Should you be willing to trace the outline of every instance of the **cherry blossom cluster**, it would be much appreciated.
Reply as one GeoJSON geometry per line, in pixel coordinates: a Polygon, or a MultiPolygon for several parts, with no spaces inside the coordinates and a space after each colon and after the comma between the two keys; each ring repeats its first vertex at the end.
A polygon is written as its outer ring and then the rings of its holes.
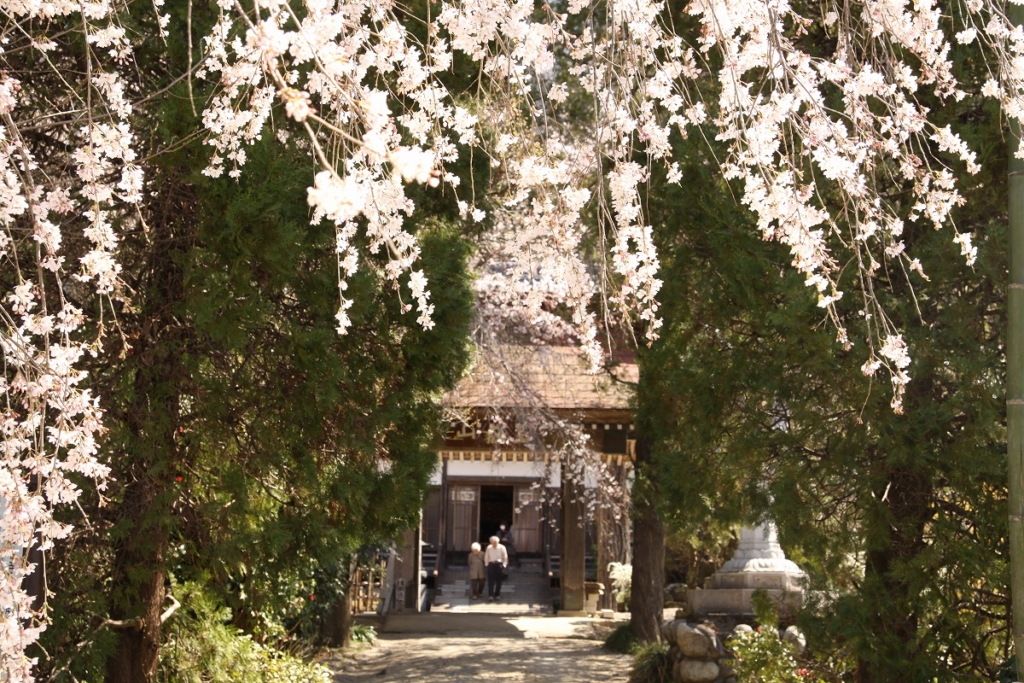
{"type": "MultiPolygon", "coordinates": [[[[875,294],[875,275],[889,263],[905,274],[926,278],[920,262],[907,252],[902,236],[907,221],[952,227],[968,267],[977,256],[970,234],[956,231],[951,212],[964,201],[956,185],[957,174],[978,172],[977,157],[952,128],[933,124],[917,93],[926,90],[941,99],[961,99],[967,94],[951,68],[949,33],[965,44],[983,36],[1003,82],[989,80],[978,94],[1001,97],[1008,115],[1017,118],[1023,82],[1014,73],[1024,46],[1024,31],[1010,28],[999,6],[979,0],[968,3],[962,18],[943,17],[937,2],[867,1],[848,11],[824,2],[820,19],[801,16],[786,1],[742,0],[693,0],[684,9],[701,23],[699,35],[676,35],[665,20],[663,3],[626,0],[602,5],[603,13],[587,2],[570,2],[564,15],[546,5],[543,19],[522,3],[490,2],[470,7],[446,5],[440,21],[452,34],[452,45],[479,60],[512,111],[526,117],[537,138],[556,128],[579,148],[590,147],[605,178],[589,182],[599,235],[609,234],[611,261],[602,273],[618,275],[618,290],[608,300],[643,321],[648,339],[657,335],[657,255],[643,215],[643,186],[654,164],[664,163],[670,183],[681,181],[678,162],[671,158],[670,131],[685,136],[710,123],[730,151],[722,166],[724,177],[740,181],[743,202],[755,213],[762,236],[789,246],[793,265],[813,288],[844,349],[852,347],[840,303],[839,273],[850,262],[858,275],[867,350],[864,371],[868,376],[885,366],[893,385],[892,409],[900,412],[911,361],[904,342],[875,294]],[[572,92],[583,93],[590,105],[585,120],[559,115],[559,106],[572,92]],[[821,54],[821,32],[836,42],[831,54],[821,54]],[[914,199],[908,203],[889,199],[906,193],[914,199]]],[[[544,145],[523,146],[540,152],[521,161],[544,168],[544,145]]]]}
{"type": "MultiPolygon", "coordinates": [[[[598,272],[596,286],[570,287],[572,317],[586,352],[593,324],[586,310],[594,311],[593,292],[600,293],[600,307],[614,309],[628,320],[634,315],[645,322],[645,334],[650,341],[657,337],[658,262],[649,225],[645,225],[639,190],[648,173],[631,159],[638,140],[642,141],[652,158],[663,158],[670,152],[668,125],[659,121],[653,107],[637,110],[638,89],[658,51],[666,47],[661,30],[626,34],[619,29],[657,22],[661,7],[653,3],[610,3],[609,32],[573,31],[571,15],[594,10],[587,4],[573,1],[564,15],[544,4],[541,17],[532,3],[492,0],[480,3],[445,3],[437,21],[450,37],[452,47],[481,62],[492,108],[502,107],[485,119],[498,129],[498,134],[481,136],[481,143],[508,189],[503,206],[514,209],[542,235],[547,229],[565,255],[563,268],[548,268],[571,284],[584,282],[583,271],[573,262],[585,237],[596,228],[612,257],[598,272]],[[572,91],[583,91],[593,103],[584,120],[569,114],[565,104],[572,91]],[[596,222],[584,219],[585,211],[595,209],[596,222]]],[[[672,67],[657,78],[668,85],[672,77],[694,70],[689,61],[685,67],[672,67]]],[[[679,40],[669,46],[673,56],[681,55],[679,40]]]]}
{"type": "MultiPolygon", "coordinates": [[[[835,305],[843,296],[836,281],[841,262],[834,245],[841,244],[844,258],[853,258],[860,276],[869,358],[863,369],[868,376],[885,365],[893,382],[893,409],[901,412],[910,359],[900,336],[874,294],[871,279],[887,260],[924,276],[920,263],[907,254],[901,238],[906,221],[926,220],[937,228],[951,222],[951,210],[964,201],[955,185],[954,163],[973,174],[979,169],[974,154],[951,128],[934,126],[914,93],[927,86],[940,98],[963,98],[953,70],[939,6],[934,2],[871,1],[840,19],[839,7],[826,11],[821,29],[837,40],[833,55],[814,56],[800,47],[800,38],[814,22],[798,14],[789,3],[701,0],[687,7],[702,22],[701,49],[706,55],[716,50],[723,65],[715,77],[720,87],[716,121],[720,138],[731,142],[732,157],[725,164],[726,175],[744,180],[744,202],[756,213],[761,233],[790,247],[794,266],[818,292],[819,304],[833,318],[843,346],[853,345],[835,305]],[[908,188],[915,200],[909,210],[886,199],[885,188],[908,188]],[[842,199],[828,204],[821,197],[837,193],[842,199]],[[841,100],[828,93],[841,92],[841,100]]],[[[956,235],[970,266],[975,254],[968,234],[956,235]]]]}
{"type": "MultiPolygon", "coordinates": [[[[858,275],[866,350],[865,374],[886,368],[893,385],[892,409],[900,412],[911,360],[899,333],[875,294],[875,276],[884,268],[927,279],[920,262],[907,252],[902,236],[908,222],[953,226],[954,238],[970,267],[977,253],[969,233],[958,232],[952,220],[953,210],[964,201],[955,183],[958,174],[978,172],[976,155],[951,127],[932,123],[930,110],[919,101],[921,91],[943,100],[967,97],[967,86],[957,80],[950,56],[951,43],[983,42],[989,63],[1000,67],[976,94],[1000,98],[1009,117],[1020,120],[1024,31],[1009,24],[1000,5],[986,0],[972,0],[951,17],[936,1],[868,0],[851,7],[822,2],[820,16],[802,16],[786,0],[692,0],[684,10],[700,22],[698,35],[676,35],[662,2],[624,0],[595,5],[578,0],[556,6],[492,0],[484,3],[444,5],[438,22],[449,32],[452,46],[478,60],[490,78],[491,97],[507,103],[508,119],[518,116],[535,139],[549,137],[553,130],[579,148],[590,148],[604,177],[590,180],[588,234],[607,235],[611,259],[601,274],[618,276],[608,302],[643,322],[648,339],[657,335],[657,257],[643,213],[643,187],[654,164],[664,164],[670,182],[681,181],[678,162],[671,158],[670,132],[685,136],[711,125],[729,150],[722,166],[724,177],[740,182],[743,202],[755,213],[762,236],[789,246],[794,267],[804,275],[844,349],[853,346],[839,303],[845,294],[838,285],[839,273],[851,263],[858,275]],[[573,114],[559,114],[575,93],[573,114]],[[579,94],[589,103],[581,121],[579,94]],[[910,203],[891,199],[911,195],[910,203]]],[[[546,147],[535,140],[522,147],[520,163],[544,168],[546,147]]],[[[488,149],[499,156],[509,135],[488,149]]]]}
{"type": "MultiPolygon", "coordinates": [[[[302,16],[281,2],[259,3],[250,8],[222,0],[222,18],[208,38],[209,56],[201,75],[219,78],[222,90],[203,116],[215,151],[209,172],[238,174],[245,160],[244,144],[261,136],[276,101],[305,129],[321,168],[308,194],[314,221],[329,219],[337,225],[341,332],[348,328],[346,280],[360,264],[353,238],[364,230],[373,253],[386,249],[388,275],[396,282],[405,273],[423,325],[430,326],[429,292],[423,272],[413,270],[419,248],[402,223],[415,209],[402,190],[405,182],[460,184],[443,166],[457,159],[458,145],[474,145],[490,157],[498,198],[490,219],[513,256],[499,258],[511,288],[495,287],[495,267],[481,284],[506,298],[488,314],[505,310],[533,323],[551,319],[551,282],[559,282],[558,302],[567,306],[579,343],[597,366],[595,302],[640,322],[649,341],[657,338],[660,281],[652,230],[645,220],[643,191],[653,163],[664,163],[670,182],[682,180],[669,140],[673,130],[686,136],[697,126],[714,125],[730,149],[723,175],[741,181],[744,202],[756,214],[761,235],[789,246],[794,267],[806,277],[846,349],[853,345],[837,305],[843,296],[837,281],[840,265],[852,257],[860,277],[861,313],[868,327],[866,374],[886,366],[893,383],[893,408],[900,411],[909,363],[888,353],[899,334],[875,296],[871,279],[888,260],[923,277],[921,263],[907,254],[901,236],[907,220],[944,225],[962,199],[956,186],[956,163],[969,173],[978,171],[974,154],[951,128],[933,125],[914,94],[926,86],[941,98],[965,96],[953,73],[943,19],[934,3],[865,2],[853,16],[826,8],[818,28],[836,38],[832,55],[811,55],[799,42],[815,22],[796,13],[789,3],[758,0],[695,0],[685,8],[703,27],[699,36],[679,36],[668,29],[661,2],[624,0],[597,7],[576,0],[562,11],[528,2],[443,3],[429,25],[427,45],[411,39],[387,2],[305,3],[302,16]],[[462,103],[441,85],[456,50],[480,63],[482,97],[462,103]],[[610,257],[594,278],[582,256],[581,246],[596,229],[610,257]],[[886,199],[890,187],[908,188],[916,199],[910,208],[886,199]],[[590,103],[584,117],[564,110],[574,91],[590,103]],[[723,65],[710,73],[698,64],[712,59],[723,65]],[[707,82],[718,100],[709,107],[707,82]]],[[[1016,43],[997,16],[983,28],[999,60],[1009,69],[1016,43]]],[[[969,234],[954,235],[970,265],[976,253],[969,234]]],[[[478,222],[486,214],[467,200],[463,212],[478,222]]],[[[978,31],[968,26],[956,38],[968,43],[978,31]]],[[[978,4],[968,21],[996,10],[978,4]]]]}
{"type": "Polygon", "coordinates": [[[202,115],[214,153],[206,173],[215,177],[225,172],[236,178],[246,161],[245,146],[263,135],[275,103],[283,103],[285,116],[302,126],[319,168],[307,195],[314,224],[327,219],[336,226],[340,304],[337,317],[340,334],[349,328],[347,280],[360,265],[356,236],[361,232],[369,242],[369,254],[384,254],[386,276],[397,286],[404,275],[422,327],[430,329],[433,309],[424,273],[414,268],[420,249],[404,222],[415,208],[405,193],[405,183],[457,185],[459,178],[443,172],[443,164],[457,159],[457,144],[474,144],[476,117],[457,104],[434,74],[450,67],[452,56],[442,40],[425,47],[414,41],[394,14],[391,3],[374,0],[339,3],[314,0],[304,3],[302,17],[288,3],[273,1],[246,7],[228,0],[220,0],[221,19],[207,38],[209,56],[198,75],[220,84],[219,94],[202,115]]]}
{"type": "Polygon", "coordinates": [[[13,682],[31,681],[34,662],[25,652],[47,625],[46,595],[27,595],[24,580],[41,569],[33,559],[70,533],[72,527],[55,521],[54,509],[77,503],[82,481],[103,489],[110,469],[99,459],[97,441],[102,431],[100,403],[87,387],[87,375],[79,369],[81,358],[103,333],[102,313],[120,296],[119,267],[116,257],[119,225],[137,220],[145,185],[131,123],[133,109],[121,71],[132,51],[113,4],[103,0],[88,2],[2,2],[5,69],[0,75],[0,269],[5,275],[0,300],[0,349],[2,356],[0,423],[0,678],[13,682]],[[65,37],[41,33],[47,25],[62,26],[64,18],[79,26],[85,40],[72,48],[65,37]],[[22,55],[32,53],[45,68],[28,79],[16,77],[22,55]],[[39,147],[46,136],[32,136],[26,131],[43,129],[62,142],[59,149],[39,147]],[[77,60],[75,69],[60,69],[70,58],[77,60]],[[86,304],[101,317],[86,319],[86,304]]]}
{"type": "MultiPolygon", "coordinates": [[[[581,253],[587,231],[580,214],[592,197],[586,183],[595,171],[596,157],[586,149],[580,149],[553,136],[539,140],[500,133],[495,145],[492,165],[495,193],[505,199],[492,209],[489,229],[481,241],[475,265],[479,275],[476,284],[481,328],[509,343],[560,344],[577,343],[592,370],[600,366],[603,354],[597,339],[597,316],[592,305],[600,284],[581,253]],[[521,146],[540,143],[546,144],[546,155],[538,156],[524,153],[521,146]]],[[[500,122],[503,114],[499,110],[487,119],[500,122]]]]}
{"type": "MultiPolygon", "coordinates": [[[[475,339],[471,394],[475,410],[468,414],[460,403],[467,397],[457,394],[449,397],[449,417],[453,425],[473,428],[494,447],[494,460],[500,461],[509,450],[529,452],[538,469],[540,483],[535,485],[536,502],[559,505],[562,499],[562,491],[553,484],[558,480],[574,482],[573,490],[584,509],[586,520],[594,520],[601,510],[607,510],[616,519],[629,514],[630,494],[623,472],[604,461],[584,423],[584,415],[557,409],[548,404],[538,372],[550,363],[562,363],[573,359],[556,348],[549,359],[541,345],[504,344],[506,329],[486,327],[486,323],[478,328],[475,339]]],[[[560,376],[572,368],[550,367],[553,374],[560,376]]],[[[586,369],[588,364],[579,358],[579,369],[586,369]]],[[[604,368],[601,372],[615,374],[614,370],[604,368]]],[[[544,339],[550,349],[553,340],[544,339]]]]}

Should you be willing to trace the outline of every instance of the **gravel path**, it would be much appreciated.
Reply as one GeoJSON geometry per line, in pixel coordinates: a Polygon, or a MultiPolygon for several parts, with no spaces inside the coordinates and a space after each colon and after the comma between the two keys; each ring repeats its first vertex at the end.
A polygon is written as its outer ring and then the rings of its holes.
{"type": "Polygon", "coordinates": [[[602,650],[600,638],[612,625],[593,620],[551,617],[511,617],[502,615],[424,614],[390,619],[381,631],[379,644],[350,657],[338,656],[323,662],[335,672],[334,683],[415,681],[419,683],[477,683],[493,681],[503,683],[626,683],[631,658],[602,650]]]}

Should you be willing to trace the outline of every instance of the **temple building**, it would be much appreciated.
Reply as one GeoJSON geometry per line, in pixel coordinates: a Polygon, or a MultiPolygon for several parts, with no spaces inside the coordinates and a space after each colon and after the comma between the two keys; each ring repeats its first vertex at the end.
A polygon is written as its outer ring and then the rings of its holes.
{"type": "MultiPolygon", "coordinates": [[[[559,588],[562,610],[583,611],[584,581],[607,583],[607,563],[630,561],[628,498],[634,440],[629,401],[638,376],[635,363],[626,362],[592,375],[575,347],[505,346],[477,360],[473,369],[444,400],[452,423],[439,451],[438,462],[418,532],[410,535],[402,552],[408,608],[419,607],[426,592],[417,577],[442,577],[447,569],[463,564],[473,542],[484,544],[504,523],[512,535],[513,562],[520,571],[546,573],[559,588]]],[[[603,607],[612,607],[609,590],[603,607]]]]}

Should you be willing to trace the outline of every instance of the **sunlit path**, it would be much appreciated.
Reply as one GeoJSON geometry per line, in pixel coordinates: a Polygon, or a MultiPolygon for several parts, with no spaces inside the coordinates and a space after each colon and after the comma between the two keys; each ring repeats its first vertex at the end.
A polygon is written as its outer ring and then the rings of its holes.
{"type": "Polygon", "coordinates": [[[611,683],[626,681],[630,657],[610,653],[602,648],[599,637],[611,624],[589,619],[531,616],[507,616],[496,614],[434,613],[391,616],[383,627],[379,644],[347,663],[339,659],[331,662],[335,683],[418,681],[422,683],[475,683],[482,680],[516,683],[583,683],[598,680],[611,683]]]}
{"type": "Polygon", "coordinates": [[[483,599],[471,599],[468,574],[468,570],[448,568],[444,572],[433,602],[432,610],[436,612],[510,614],[528,614],[537,615],[552,613],[552,598],[557,595],[557,590],[552,590],[550,580],[547,576],[515,569],[510,570],[509,579],[503,583],[499,600],[491,603],[486,596],[486,588],[483,599]]]}

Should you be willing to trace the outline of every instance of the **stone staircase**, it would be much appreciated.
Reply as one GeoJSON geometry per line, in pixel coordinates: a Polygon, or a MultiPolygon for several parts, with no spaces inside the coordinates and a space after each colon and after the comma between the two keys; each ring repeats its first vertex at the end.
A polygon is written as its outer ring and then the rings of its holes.
{"type": "Polygon", "coordinates": [[[549,578],[531,564],[520,569],[510,568],[508,581],[503,582],[500,601],[489,603],[486,597],[486,587],[482,599],[470,600],[468,568],[447,567],[439,577],[440,581],[435,594],[431,611],[512,614],[550,614],[552,610],[552,600],[553,596],[549,578]]]}

